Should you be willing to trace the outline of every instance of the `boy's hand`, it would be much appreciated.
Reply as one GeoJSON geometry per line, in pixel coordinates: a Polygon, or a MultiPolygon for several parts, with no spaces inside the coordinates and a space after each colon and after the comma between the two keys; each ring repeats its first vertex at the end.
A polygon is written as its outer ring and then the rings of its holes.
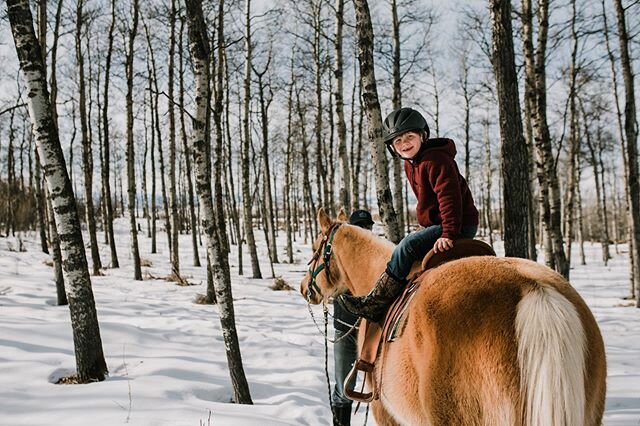
{"type": "Polygon", "coordinates": [[[434,252],[438,253],[439,252],[443,252],[448,250],[452,248],[453,246],[453,240],[452,240],[448,238],[439,238],[436,242],[434,246],[434,252]]]}

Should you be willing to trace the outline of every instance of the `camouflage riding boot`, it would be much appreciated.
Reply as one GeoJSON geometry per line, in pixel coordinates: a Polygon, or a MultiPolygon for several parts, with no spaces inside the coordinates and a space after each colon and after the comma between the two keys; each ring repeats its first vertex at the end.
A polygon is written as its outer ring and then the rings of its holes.
{"type": "Polygon", "coordinates": [[[406,281],[404,280],[399,281],[386,271],[381,276],[372,290],[365,296],[358,296],[344,295],[340,296],[339,301],[344,308],[355,315],[361,316],[371,321],[378,322],[382,321],[389,307],[403,291],[406,281]]]}

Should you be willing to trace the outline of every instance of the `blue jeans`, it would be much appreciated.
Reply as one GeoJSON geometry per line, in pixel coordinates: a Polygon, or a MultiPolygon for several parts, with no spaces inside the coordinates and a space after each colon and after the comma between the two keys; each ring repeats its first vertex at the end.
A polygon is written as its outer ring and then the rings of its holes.
{"type": "MultiPolygon", "coordinates": [[[[334,358],[335,386],[332,395],[332,402],[335,407],[340,407],[351,406],[352,401],[345,396],[343,390],[344,383],[347,375],[351,369],[357,357],[357,330],[354,330],[349,336],[339,341],[334,344],[334,358]]],[[[348,332],[350,327],[335,321],[337,319],[349,323],[353,323],[357,318],[348,312],[336,301],[334,301],[334,317],[335,339],[338,339],[348,332]]],[[[355,384],[355,380],[350,389],[353,390],[355,384]]]]}
{"type": "MultiPolygon", "coordinates": [[[[442,234],[442,225],[435,225],[418,230],[406,236],[395,248],[385,270],[398,280],[404,280],[410,272],[411,268],[416,261],[421,261],[424,257],[433,247],[435,243],[442,234]]],[[[476,234],[478,225],[463,225],[459,238],[473,238],[476,234]]]]}

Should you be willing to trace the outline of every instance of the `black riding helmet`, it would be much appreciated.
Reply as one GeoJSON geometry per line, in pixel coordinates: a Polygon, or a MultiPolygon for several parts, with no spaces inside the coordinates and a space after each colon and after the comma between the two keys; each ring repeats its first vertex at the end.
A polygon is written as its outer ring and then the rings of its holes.
{"type": "Polygon", "coordinates": [[[393,111],[386,118],[383,123],[384,135],[384,141],[387,148],[392,155],[393,156],[398,156],[392,146],[393,139],[402,134],[409,131],[426,131],[426,139],[428,139],[430,131],[427,122],[420,112],[408,107],[404,107],[393,111]]]}

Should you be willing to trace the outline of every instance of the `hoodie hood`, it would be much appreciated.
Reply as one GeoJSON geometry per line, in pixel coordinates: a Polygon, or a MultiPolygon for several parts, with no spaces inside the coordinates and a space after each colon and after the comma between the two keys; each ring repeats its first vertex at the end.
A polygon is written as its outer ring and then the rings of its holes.
{"type": "Polygon", "coordinates": [[[453,140],[446,138],[435,138],[431,139],[428,139],[422,146],[420,151],[412,161],[419,161],[427,157],[432,154],[439,153],[445,154],[453,159],[454,159],[457,153],[455,142],[453,140]]]}

